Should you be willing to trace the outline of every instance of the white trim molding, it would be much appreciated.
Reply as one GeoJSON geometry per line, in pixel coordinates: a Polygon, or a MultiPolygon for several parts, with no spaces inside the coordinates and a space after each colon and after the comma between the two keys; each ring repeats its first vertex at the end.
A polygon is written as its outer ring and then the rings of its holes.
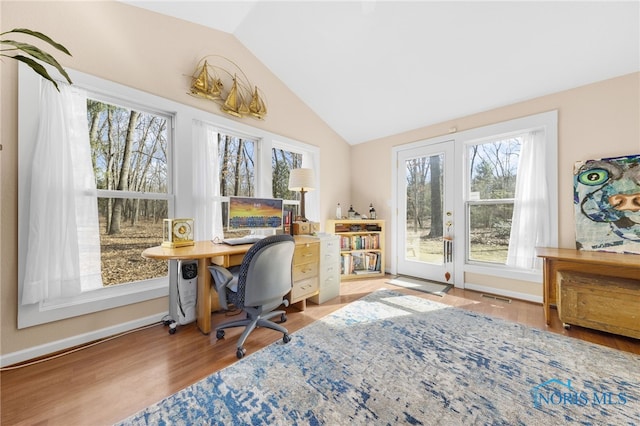
{"type": "Polygon", "coordinates": [[[37,346],[4,355],[0,355],[0,367],[2,368],[64,350],[70,348],[78,346],[123,333],[156,323],[160,326],[162,319],[168,315],[168,311],[161,313],[108,327],[37,346]]]}

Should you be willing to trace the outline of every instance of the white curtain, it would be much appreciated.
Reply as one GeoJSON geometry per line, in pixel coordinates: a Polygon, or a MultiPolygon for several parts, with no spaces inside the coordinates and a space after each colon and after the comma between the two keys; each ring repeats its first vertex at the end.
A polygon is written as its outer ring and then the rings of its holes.
{"type": "Polygon", "coordinates": [[[221,209],[221,203],[219,199],[220,189],[218,158],[218,131],[212,126],[199,121],[194,121],[193,126],[193,184],[194,240],[210,240],[223,237],[223,229],[221,209]]]}
{"type": "Polygon", "coordinates": [[[535,248],[548,245],[551,241],[550,228],[551,221],[549,205],[549,187],[547,178],[545,130],[536,130],[524,135],[517,175],[513,216],[507,261],[508,266],[527,269],[540,269],[541,263],[535,254],[535,248]]]}
{"type": "Polygon", "coordinates": [[[87,119],[86,92],[59,82],[60,93],[50,82],[43,82],[38,128],[31,173],[28,243],[22,299],[23,305],[77,295],[82,292],[102,287],[100,256],[100,244],[96,188],[91,159],[87,119]]]}

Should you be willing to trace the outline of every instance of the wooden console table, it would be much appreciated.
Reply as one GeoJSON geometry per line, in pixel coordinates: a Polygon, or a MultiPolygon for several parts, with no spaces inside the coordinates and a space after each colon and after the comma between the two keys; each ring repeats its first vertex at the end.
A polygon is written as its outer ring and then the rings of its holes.
{"type": "Polygon", "coordinates": [[[590,251],[583,251],[571,249],[549,248],[536,248],[537,256],[543,258],[543,307],[546,324],[550,325],[550,305],[557,306],[558,272],[563,271],[569,271],[595,275],[640,280],[640,255],[590,251]]]}

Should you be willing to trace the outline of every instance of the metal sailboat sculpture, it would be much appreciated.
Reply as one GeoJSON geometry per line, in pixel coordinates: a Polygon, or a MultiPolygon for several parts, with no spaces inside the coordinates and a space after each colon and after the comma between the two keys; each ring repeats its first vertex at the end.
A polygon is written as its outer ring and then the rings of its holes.
{"type": "Polygon", "coordinates": [[[259,119],[264,119],[267,113],[267,109],[265,103],[262,98],[259,94],[257,85],[255,86],[254,91],[249,107],[250,114],[259,119]]]}
{"type": "Polygon", "coordinates": [[[233,83],[229,92],[221,108],[225,112],[236,117],[241,118],[250,112],[249,107],[246,102],[246,94],[243,94],[242,87],[238,83],[237,78],[234,74],[233,83]]]}
{"type": "Polygon", "coordinates": [[[232,64],[239,72],[232,73],[217,65],[213,65],[203,58],[198,64],[191,79],[190,95],[214,101],[219,104],[222,111],[239,118],[249,115],[257,119],[264,119],[267,113],[266,103],[261,91],[249,82],[242,70],[233,62],[223,57],[214,55],[209,56],[221,58],[232,64]],[[227,86],[218,75],[226,75],[225,81],[227,86]],[[228,93],[224,92],[224,86],[230,87],[228,93]]]}
{"type": "Polygon", "coordinates": [[[220,78],[215,75],[211,76],[209,72],[209,66],[206,60],[203,66],[198,71],[196,76],[192,78],[191,90],[191,94],[208,99],[213,100],[221,99],[223,84],[220,78]]]}

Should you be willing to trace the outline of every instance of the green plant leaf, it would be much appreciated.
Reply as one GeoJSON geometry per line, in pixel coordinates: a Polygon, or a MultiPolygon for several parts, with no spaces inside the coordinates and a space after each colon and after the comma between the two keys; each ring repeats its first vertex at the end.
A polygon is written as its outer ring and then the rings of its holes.
{"type": "Polygon", "coordinates": [[[44,66],[32,59],[28,57],[21,55],[17,55],[12,57],[12,58],[17,60],[26,64],[30,67],[37,73],[47,80],[53,83],[56,89],[60,91],[57,83],[49,74],[44,66]]]}
{"type": "Polygon", "coordinates": [[[47,53],[37,47],[30,44],[16,41],[12,40],[2,40],[0,43],[13,46],[17,49],[25,53],[30,55],[34,58],[39,60],[56,68],[65,78],[71,85],[72,82],[66,71],[62,67],[54,57],[47,53]]]}
{"type": "Polygon", "coordinates": [[[14,29],[0,34],[0,36],[11,33],[21,33],[29,35],[40,39],[48,43],[52,46],[70,56],[72,56],[68,50],[62,45],[56,42],[49,37],[42,33],[23,28],[16,28],[14,29]]]}

